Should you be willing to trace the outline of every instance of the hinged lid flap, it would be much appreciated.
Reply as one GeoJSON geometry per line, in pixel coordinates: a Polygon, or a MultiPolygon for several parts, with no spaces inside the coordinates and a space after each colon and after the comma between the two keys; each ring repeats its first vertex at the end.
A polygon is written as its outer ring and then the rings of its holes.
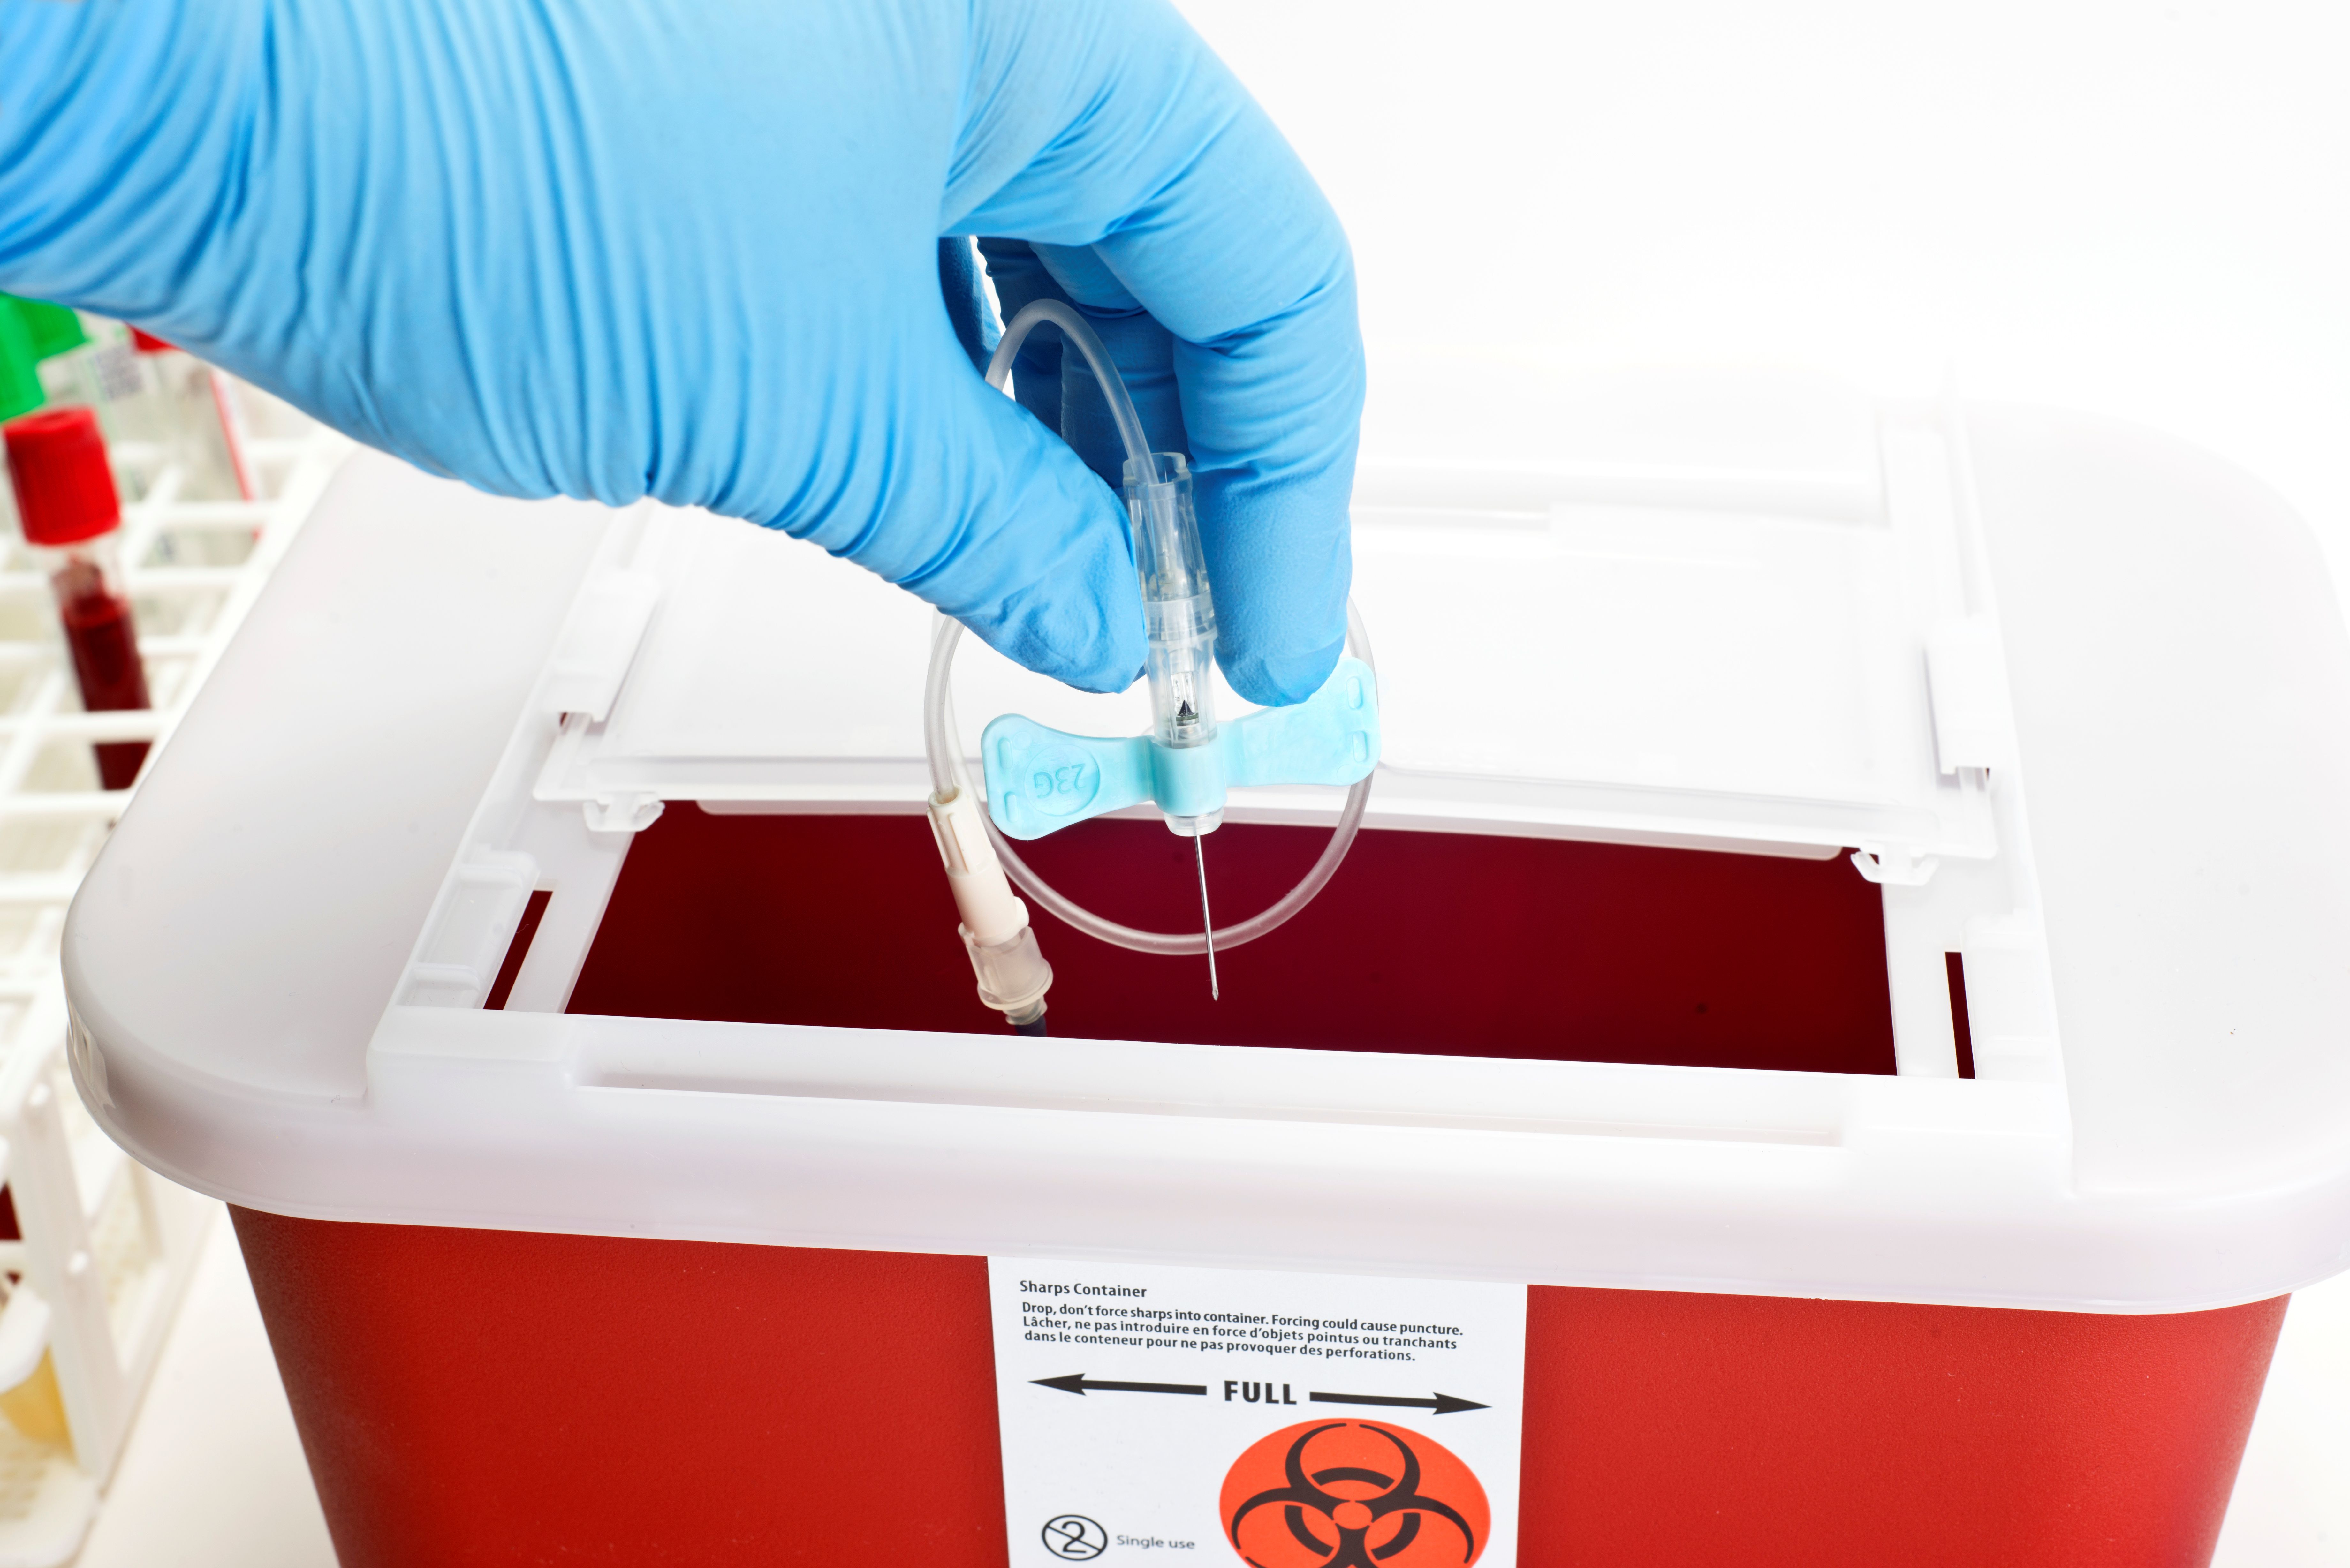
{"type": "MultiPolygon", "coordinates": [[[[1533,389],[1564,411],[1612,410],[1561,431],[1540,463],[1367,452],[1356,494],[1356,587],[1378,654],[1388,733],[1372,820],[1514,831],[1873,850],[1908,866],[1995,851],[1981,773],[1996,757],[2003,705],[1991,609],[1970,585],[1958,450],[1934,409],[1883,408],[1812,385],[1694,385],[1678,403],[1646,386],[1639,421],[1584,387],[1533,389]],[[1929,697],[1929,649],[1939,648],[1940,690],[1947,715],[1929,697]]],[[[929,611],[911,597],[798,543],[712,518],[650,509],[614,538],[566,633],[566,706],[588,713],[634,617],[660,599],[607,718],[559,749],[537,784],[541,800],[689,799],[794,807],[914,805],[928,791],[919,722],[929,611]]],[[[1149,728],[1140,692],[1090,698],[1018,670],[983,646],[966,643],[955,687],[966,743],[995,715],[1015,711],[1069,732],[1118,736],[1149,728]]],[[[1329,808],[1316,791],[1236,794],[1235,814],[1294,817],[1329,808]]]]}
{"type": "Polygon", "coordinates": [[[1936,750],[1940,771],[1947,775],[1963,768],[1991,768],[2012,763],[2012,725],[2009,709],[2007,674],[1996,625],[1987,617],[1976,616],[1940,623],[1929,635],[1927,657],[1936,750]]]}
{"type": "Polygon", "coordinates": [[[599,722],[607,718],[629,668],[660,593],[660,578],[650,573],[607,569],[591,574],[574,601],[537,694],[539,711],[556,713],[582,712],[599,722]]]}

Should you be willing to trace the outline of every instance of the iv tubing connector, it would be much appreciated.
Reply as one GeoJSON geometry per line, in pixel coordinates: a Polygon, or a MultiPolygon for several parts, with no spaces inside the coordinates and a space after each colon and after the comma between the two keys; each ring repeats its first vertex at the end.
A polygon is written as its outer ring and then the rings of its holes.
{"type": "Polygon", "coordinates": [[[1041,1033],[1052,974],[1031,929],[1026,906],[1014,892],[990,840],[983,811],[976,795],[965,787],[948,796],[934,792],[928,804],[928,814],[962,919],[958,930],[972,966],[981,1000],[1021,1033],[1041,1033]]]}

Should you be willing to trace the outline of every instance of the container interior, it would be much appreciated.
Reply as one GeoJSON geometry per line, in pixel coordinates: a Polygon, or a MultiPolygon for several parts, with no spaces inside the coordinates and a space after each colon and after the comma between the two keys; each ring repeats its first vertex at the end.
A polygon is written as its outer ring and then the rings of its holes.
{"type": "MultiPolygon", "coordinates": [[[[1047,1020],[1056,1037],[1892,1075],[1895,1056],[1881,893],[1843,857],[1814,859],[1513,836],[1367,828],[1323,896],[1280,930],[1220,956],[1222,1000],[1210,1000],[1204,959],[1140,955],[1096,941],[1031,909],[1055,976],[1047,1020]]],[[[915,815],[714,814],[679,802],[635,837],[568,1002],[572,1013],[995,1033],[1003,1021],[979,1003],[926,819],[915,815]]],[[[1148,929],[1197,929],[1200,913],[1192,846],[1154,821],[1099,819],[1026,846],[1039,872],[1088,908],[1148,929]]],[[[1208,839],[1208,868],[1220,926],[1269,905],[1304,872],[1327,838],[1322,828],[1232,823],[1208,839]]],[[[526,922],[504,969],[512,974],[533,931],[526,922]]]]}

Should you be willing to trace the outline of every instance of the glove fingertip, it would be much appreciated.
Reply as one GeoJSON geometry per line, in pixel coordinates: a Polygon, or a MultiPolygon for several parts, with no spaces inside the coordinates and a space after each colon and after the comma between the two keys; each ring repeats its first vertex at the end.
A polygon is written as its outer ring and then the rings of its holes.
{"type": "Polygon", "coordinates": [[[1248,701],[1264,706],[1284,706],[1303,701],[1318,691],[1335,669],[1346,643],[1343,636],[1308,652],[1248,653],[1223,666],[1226,677],[1235,691],[1248,701]]]}

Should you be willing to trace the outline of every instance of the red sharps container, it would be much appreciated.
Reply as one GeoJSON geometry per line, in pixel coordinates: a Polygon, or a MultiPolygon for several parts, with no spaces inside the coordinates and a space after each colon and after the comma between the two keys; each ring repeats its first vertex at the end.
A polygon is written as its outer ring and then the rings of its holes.
{"type": "MultiPolygon", "coordinates": [[[[5,426],[5,448],[25,541],[49,575],[84,707],[92,712],[146,709],[151,703],[120,556],[120,502],[96,415],[87,407],[66,407],[28,415],[5,426]]],[[[103,788],[125,789],[135,780],[151,747],[146,741],[99,742],[94,749],[103,788]]]]}

